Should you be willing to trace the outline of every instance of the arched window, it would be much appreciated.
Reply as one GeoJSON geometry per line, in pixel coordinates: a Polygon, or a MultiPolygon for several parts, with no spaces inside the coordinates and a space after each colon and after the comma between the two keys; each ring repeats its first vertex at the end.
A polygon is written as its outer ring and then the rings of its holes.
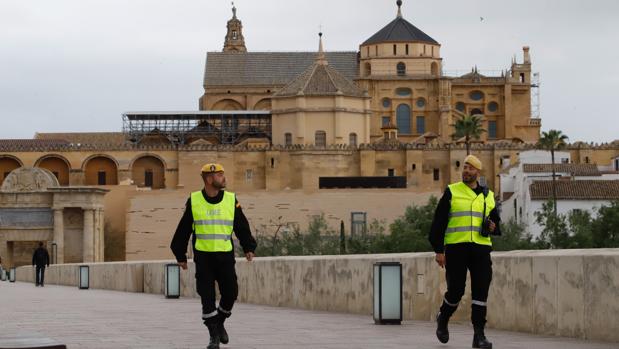
{"type": "Polygon", "coordinates": [[[326,132],[321,130],[315,132],[315,145],[318,147],[325,147],[326,145],[326,132]]]}
{"type": "Polygon", "coordinates": [[[461,111],[459,112],[464,112],[465,110],[465,103],[461,102],[457,102],[455,106],[456,110],[461,111]]]}
{"type": "Polygon", "coordinates": [[[285,145],[288,146],[292,145],[292,134],[290,133],[285,133],[285,145]]]}
{"type": "Polygon", "coordinates": [[[481,109],[475,108],[476,109],[472,109],[470,113],[472,115],[483,115],[483,111],[481,109]]]}
{"type": "Polygon", "coordinates": [[[406,75],[406,67],[405,63],[401,62],[400,61],[397,65],[397,74],[398,76],[402,76],[406,75]]]}
{"type": "Polygon", "coordinates": [[[496,112],[498,109],[498,103],[493,101],[488,104],[488,110],[491,112],[496,112]]]}
{"type": "Polygon", "coordinates": [[[349,136],[349,145],[353,147],[356,147],[357,145],[357,134],[355,133],[350,133],[349,136]]]}
{"type": "Polygon", "coordinates": [[[396,121],[399,134],[411,134],[411,109],[409,105],[405,104],[401,104],[397,107],[396,114],[396,121]]]}

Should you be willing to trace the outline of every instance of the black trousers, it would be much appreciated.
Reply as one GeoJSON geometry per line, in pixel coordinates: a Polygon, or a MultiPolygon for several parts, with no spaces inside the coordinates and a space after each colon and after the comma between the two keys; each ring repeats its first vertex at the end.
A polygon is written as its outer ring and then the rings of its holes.
{"type": "Polygon", "coordinates": [[[215,319],[218,314],[224,317],[229,317],[234,304],[238,295],[238,287],[237,278],[235,270],[235,260],[233,252],[206,252],[194,251],[194,260],[196,268],[196,283],[197,291],[201,298],[202,308],[202,316],[203,320],[215,319]],[[221,296],[219,304],[216,308],[216,299],[215,282],[217,282],[221,296]]]}
{"type": "Polygon", "coordinates": [[[445,246],[447,288],[441,308],[441,313],[450,316],[455,312],[460,301],[465,291],[467,269],[470,273],[471,277],[471,291],[472,299],[471,320],[474,326],[484,327],[486,322],[487,304],[488,292],[492,277],[492,264],[490,254],[492,247],[473,243],[463,243],[459,244],[451,244],[445,246]]]}
{"type": "Polygon", "coordinates": [[[37,265],[35,269],[35,284],[38,285],[42,285],[44,284],[44,280],[45,266],[39,266],[37,265]]]}

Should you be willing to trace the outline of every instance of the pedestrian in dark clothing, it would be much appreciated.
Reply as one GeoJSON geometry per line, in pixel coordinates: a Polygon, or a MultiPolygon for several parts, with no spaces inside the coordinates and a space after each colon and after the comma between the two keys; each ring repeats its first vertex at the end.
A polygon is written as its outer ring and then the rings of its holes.
{"type": "Polygon", "coordinates": [[[45,266],[49,267],[49,260],[50,260],[48,252],[43,246],[43,242],[39,242],[39,247],[34,251],[32,259],[32,265],[36,267],[35,286],[39,286],[44,287],[44,280],[45,266]]]}
{"type": "Polygon", "coordinates": [[[462,182],[449,185],[438,204],[432,224],[429,239],[436,254],[435,259],[439,266],[446,268],[447,289],[437,319],[436,335],[440,342],[447,343],[449,339],[448,324],[449,319],[456,310],[465,290],[467,269],[471,275],[472,306],[471,319],[474,327],[473,348],[492,348],[492,343],[486,339],[484,331],[486,319],[488,291],[492,277],[492,264],[490,255],[492,243],[489,235],[500,235],[499,224],[500,220],[495,204],[493,192],[482,186],[477,181],[482,169],[481,161],[474,156],[470,155],[465,158],[462,175],[462,182]]]}
{"type": "Polygon", "coordinates": [[[207,349],[216,349],[230,341],[223,322],[231,315],[231,311],[238,295],[238,286],[235,268],[235,259],[231,233],[236,235],[243,249],[247,261],[253,261],[256,242],[252,236],[248,222],[234,193],[225,191],[225,179],[223,166],[219,164],[207,164],[202,167],[201,173],[205,189],[192,193],[186,204],[186,208],[177,228],[171,243],[171,249],[182,269],[187,270],[187,259],[186,254],[189,238],[192,237],[197,291],[201,298],[202,308],[202,320],[209,330],[210,340],[207,349]],[[215,280],[219,287],[221,297],[218,307],[216,303],[215,280]]]}

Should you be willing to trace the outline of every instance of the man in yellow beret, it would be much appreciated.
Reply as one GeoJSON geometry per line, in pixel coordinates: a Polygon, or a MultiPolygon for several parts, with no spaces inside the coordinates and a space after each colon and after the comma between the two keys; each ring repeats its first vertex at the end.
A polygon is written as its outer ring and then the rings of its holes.
{"type": "Polygon", "coordinates": [[[235,258],[232,240],[232,232],[236,235],[243,249],[247,261],[251,262],[255,256],[256,242],[251,233],[249,224],[234,193],[225,191],[226,183],[223,165],[216,163],[208,163],[202,167],[201,174],[204,184],[203,190],[192,193],[186,204],[186,208],[177,228],[170,247],[183,271],[187,269],[186,251],[189,238],[192,237],[197,291],[201,298],[202,308],[202,320],[209,330],[210,340],[207,349],[216,349],[230,341],[223,322],[231,315],[231,311],[238,294],[238,286],[235,268],[235,258]],[[216,303],[215,280],[219,287],[221,297],[218,307],[216,303]]]}
{"type": "Polygon", "coordinates": [[[486,339],[484,331],[486,320],[487,298],[492,275],[492,264],[490,255],[492,243],[489,235],[500,235],[499,223],[500,219],[495,206],[494,193],[486,187],[480,185],[478,180],[482,170],[482,163],[476,156],[468,155],[464,160],[462,172],[462,181],[448,186],[440,200],[436,209],[429,236],[430,241],[436,254],[435,259],[438,265],[446,269],[447,289],[437,317],[437,326],[436,335],[440,342],[447,343],[449,339],[448,324],[449,318],[455,311],[464,293],[467,269],[471,275],[472,304],[471,319],[474,327],[473,348],[492,348],[492,343],[486,339]]]}

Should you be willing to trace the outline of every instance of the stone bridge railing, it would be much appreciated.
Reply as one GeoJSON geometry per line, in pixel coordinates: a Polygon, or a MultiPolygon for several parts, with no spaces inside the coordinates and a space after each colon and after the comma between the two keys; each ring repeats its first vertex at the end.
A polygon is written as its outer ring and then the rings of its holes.
{"type": "MultiPolygon", "coordinates": [[[[611,341],[619,341],[619,249],[520,251],[493,253],[493,279],[489,294],[488,325],[493,328],[542,334],[611,341]]],[[[444,271],[436,266],[432,253],[331,256],[279,257],[257,258],[252,264],[239,259],[236,267],[240,286],[239,302],[306,309],[372,315],[372,264],[379,261],[400,261],[403,266],[403,315],[405,320],[432,320],[438,309],[445,289],[444,271]]],[[[165,261],[135,262],[94,263],[90,265],[90,288],[162,294],[165,261]]],[[[51,266],[46,273],[46,284],[77,285],[77,263],[51,266]]],[[[190,263],[190,269],[181,273],[182,296],[195,297],[194,265],[190,263]]],[[[453,320],[468,322],[470,311],[470,293],[468,289],[453,320]]],[[[33,267],[19,267],[16,273],[19,281],[33,281],[33,267]]]]}

